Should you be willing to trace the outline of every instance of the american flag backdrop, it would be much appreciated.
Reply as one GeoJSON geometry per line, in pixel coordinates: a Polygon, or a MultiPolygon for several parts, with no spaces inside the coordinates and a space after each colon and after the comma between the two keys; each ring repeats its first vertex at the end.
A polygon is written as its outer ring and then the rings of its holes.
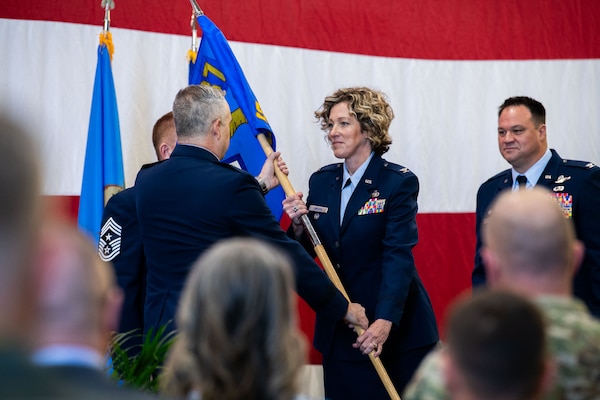
{"type": "MultiPolygon", "coordinates": [[[[321,166],[337,161],[329,150],[313,114],[326,95],[341,87],[363,85],[382,90],[388,95],[396,116],[391,127],[393,143],[385,159],[408,166],[420,179],[418,226],[421,240],[415,249],[417,268],[429,292],[439,324],[443,323],[448,303],[469,286],[474,251],[475,197],[478,186],[487,178],[508,167],[498,152],[496,140],[497,108],[509,95],[529,95],[546,105],[549,144],[564,157],[600,162],[600,2],[592,0],[550,1],[486,0],[377,0],[369,2],[354,0],[199,0],[200,7],[225,34],[277,138],[277,145],[290,169],[289,179],[297,190],[306,191],[310,174],[321,166]]],[[[87,0],[28,2],[17,0],[3,0],[0,6],[0,107],[22,121],[35,135],[43,150],[44,192],[59,210],[75,211],[81,185],[98,37],[105,14],[98,1],[87,0]]],[[[131,186],[141,165],[155,160],[151,139],[152,124],[170,108],[176,92],[187,84],[191,8],[188,0],[161,2],[117,0],[111,23],[115,51],[112,66],[119,110],[126,187],[131,186]]],[[[310,323],[304,328],[310,334],[310,323]]]]}

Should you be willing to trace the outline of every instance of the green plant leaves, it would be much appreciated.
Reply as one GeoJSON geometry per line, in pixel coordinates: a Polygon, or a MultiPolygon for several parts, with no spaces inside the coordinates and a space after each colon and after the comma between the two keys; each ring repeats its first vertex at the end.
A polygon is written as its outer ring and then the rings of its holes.
{"type": "Polygon", "coordinates": [[[111,374],[112,378],[123,383],[128,386],[152,392],[157,392],[159,387],[160,371],[165,360],[167,354],[176,337],[176,332],[172,331],[165,334],[167,325],[163,325],[155,332],[152,328],[144,335],[137,330],[121,333],[114,334],[111,344],[110,353],[112,360],[112,370],[111,374]],[[137,342],[130,339],[143,337],[142,344],[130,344],[127,342],[137,342]]]}

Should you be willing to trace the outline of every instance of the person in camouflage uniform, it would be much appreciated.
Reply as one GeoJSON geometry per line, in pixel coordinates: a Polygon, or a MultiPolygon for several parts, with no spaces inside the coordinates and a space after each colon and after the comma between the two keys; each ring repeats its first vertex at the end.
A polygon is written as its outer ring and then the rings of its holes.
{"type": "MultiPolygon", "coordinates": [[[[556,204],[546,189],[535,188],[531,191],[504,192],[490,208],[483,230],[484,247],[482,253],[490,287],[511,289],[529,296],[541,309],[547,320],[549,344],[557,366],[556,378],[552,389],[547,392],[543,399],[562,399],[573,400],[600,399],[600,321],[592,317],[583,302],[572,296],[572,278],[583,256],[583,246],[576,239],[571,221],[564,218],[562,211],[556,204]]],[[[442,345],[425,358],[401,398],[405,400],[449,399],[442,371],[442,345]]]]}

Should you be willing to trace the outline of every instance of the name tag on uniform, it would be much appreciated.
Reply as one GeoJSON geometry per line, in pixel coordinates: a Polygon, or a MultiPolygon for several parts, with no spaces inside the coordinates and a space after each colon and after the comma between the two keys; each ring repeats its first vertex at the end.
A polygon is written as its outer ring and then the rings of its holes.
{"type": "Polygon", "coordinates": [[[386,199],[371,198],[364,204],[365,205],[358,210],[358,215],[366,215],[370,214],[383,213],[386,199]]]}
{"type": "Polygon", "coordinates": [[[328,211],[328,207],[321,206],[315,205],[310,205],[309,207],[309,211],[320,213],[327,213],[328,211]]]}

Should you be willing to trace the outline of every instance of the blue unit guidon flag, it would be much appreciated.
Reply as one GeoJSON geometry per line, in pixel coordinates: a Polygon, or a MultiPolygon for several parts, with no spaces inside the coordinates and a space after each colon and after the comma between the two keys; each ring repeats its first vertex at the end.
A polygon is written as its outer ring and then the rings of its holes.
{"type": "MultiPolygon", "coordinates": [[[[205,15],[198,16],[198,22],[202,30],[202,38],[195,62],[191,64],[189,76],[189,84],[206,84],[219,87],[226,93],[226,99],[230,107],[232,116],[231,131],[232,135],[229,149],[221,161],[234,165],[249,172],[256,177],[259,173],[266,159],[266,155],[256,137],[260,132],[266,135],[275,150],[275,137],[269,124],[261,109],[260,105],[247,81],[243,72],[225,37],[215,24],[205,15]]],[[[283,212],[281,203],[285,196],[282,188],[279,186],[269,191],[265,198],[275,218],[279,221],[283,212]]]]}

